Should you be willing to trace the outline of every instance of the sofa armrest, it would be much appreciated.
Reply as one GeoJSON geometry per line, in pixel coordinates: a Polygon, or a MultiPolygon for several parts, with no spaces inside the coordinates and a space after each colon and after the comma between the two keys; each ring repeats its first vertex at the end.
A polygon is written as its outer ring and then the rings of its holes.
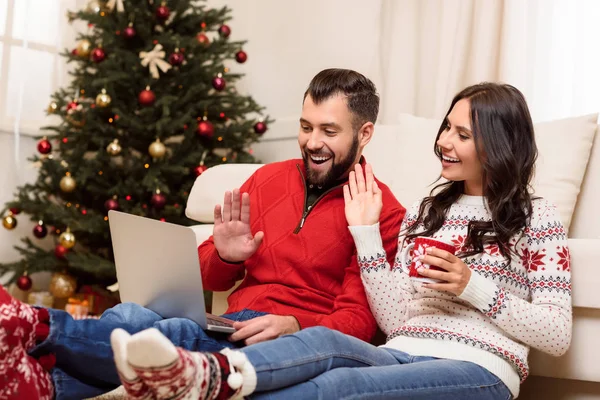
{"type": "Polygon", "coordinates": [[[600,286],[600,271],[597,267],[597,261],[596,254],[600,248],[600,239],[568,239],[571,260],[573,319],[573,329],[571,345],[567,353],[559,357],[553,357],[533,349],[529,358],[532,375],[584,381],[600,382],[600,367],[598,363],[600,356],[600,349],[597,345],[597,339],[600,335],[600,298],[597,294],[600,286]]]}
{"type": "Polygon", "coordinates": [[[598,296],[598,291],[600,287],[600,272],[597,255],[600,248],[600,239],[568,239],[569,248],[571,260],[570,260],[572,279],[572,301],[573,307],[583,307],[587,308],[600,309],[600,296],[598,296]]]}
{"type": "Polygon", "coordinates": [[[212,235],[214,225],[212,224],[201,224],[203,225],[198,225],[190,226],[190,227],[194,232],[196,236],[196,239],[197,247],[206,240],[212,235]]]}

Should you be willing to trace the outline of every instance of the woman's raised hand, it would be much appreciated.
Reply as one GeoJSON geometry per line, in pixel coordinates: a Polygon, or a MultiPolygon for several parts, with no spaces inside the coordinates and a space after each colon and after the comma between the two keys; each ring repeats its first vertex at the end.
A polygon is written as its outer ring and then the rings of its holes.
{"type": "Polygon", "coordinates": [[[343,187],[345,206],[345,213],[349,226],[364,225],[372,225],[378,222],[382,206],[382,193],[375,181],[372,168],[370,164],[366,164],[364,174],[360,164],[355,164],[355,170],[350,172],[348,184],[343,187]]]}

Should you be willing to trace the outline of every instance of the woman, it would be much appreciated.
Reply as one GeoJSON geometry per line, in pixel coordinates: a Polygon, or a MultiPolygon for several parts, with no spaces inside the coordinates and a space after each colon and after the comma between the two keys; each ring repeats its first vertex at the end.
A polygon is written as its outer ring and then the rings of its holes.
{"type": "Polygon", "coordinates": [[[502,399],[516,398],[528,372],[527,358],[530,346],[556,356],[563,354],[570,345],[572,323],[569,260],[566,235],[555,208],[545,200],[532,197],[529,186],[537,154],[532,121],[523,95],[513,86],[489,83],[470,86],[456,95],[438,133],[434,150],[442,165],[442,177],[447,179],[408,212],[401,228],[399,256],[392,268],[387,264],[377,222],[383,201],[369,165],[364,173],[358,164],[344,189],[347,219],[357,247],[363,283],[374,315],[388,339],[384,346],[376,347],[325,328],[312,328],[271,341],[224,353],[191,353],[178,349],[156,331],[148,330],[131,337],[119,330],[112,335],[116,363],[127,391],[135,398],[233,398],[250,395],[254,398],[361,399],[377,398],[502,399]],[[420,235],[454,243],[457,254],[431,247],[418,260],[442,270],[419,268],[419,275],[437,280],[436,284],[413,280],[402,270],[401,253],[420,235]]]}

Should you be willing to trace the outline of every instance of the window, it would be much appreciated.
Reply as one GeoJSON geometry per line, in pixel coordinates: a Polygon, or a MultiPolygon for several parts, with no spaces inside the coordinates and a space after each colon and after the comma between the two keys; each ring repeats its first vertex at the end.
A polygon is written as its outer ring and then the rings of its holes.
{"type": "Polygon", "coordinates": [[[71,27],[67,24],[66,11],[81,6],[81,1],[75,0],[0,0],[0,131],[13,132],[18,121],[18,129],[21,134],[39,135],[39,127],[47,123],[45,111],[49,103],[51,94],[59,87],[68,83],[65,61],[59,54],[74,37],[71,27]]]}

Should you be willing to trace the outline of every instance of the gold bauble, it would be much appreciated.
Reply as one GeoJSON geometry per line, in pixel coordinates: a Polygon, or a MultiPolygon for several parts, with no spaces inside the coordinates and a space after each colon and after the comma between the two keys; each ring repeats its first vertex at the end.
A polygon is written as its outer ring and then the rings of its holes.
{"type": "Polygon", "coordinates": [[[49,114],[53,114],[58,110],[58,106],[57,103],[53,101],[48,105],[47,112],[49,114]]]}
{"type": "Polygon", "coordinates": [[[82,39],[84,40],[79,41],[76,48],[77,50],[77,56],[81,57],[82,58],[86,58],[90,55],[92,45],[91,44],[87,39],[82,39]]]}
{"type": "Polygon", "coordinates": [[[17,220],[12,215],[8,215],[4,217],[2,223],[5,229],[12,230],[17,226],[17,220]]]}
{"type": "Polygon", "coordinates": [[[69,193],[75,190],[76,186],[76,181],[70,176],[64,176],[60,181],[60,187],[63,192],[69,193]]]}
{"type": "Polygon", "coordinates": [[[119,143],[118,139],[114,139],[114,141],[109,144],[106,149],[107,153],[108,153],[112,156],[116,156],[120,154],[122,150],[122,148],[120,144],[119,143]]]}
{"type": "Polygon", "coordinates": [[[68,230],[64,232],[59,236],[59,241],[62,246],[68,249],[70,249],[74,247],[76,242],[76,239],[74,234],[68,230]]]}
{"type": "Polygon", "coordinates": [[[164,144],[158,139],[156,139],[156,141],[151,144],[148,149],[150,155],[154,158],[163,158],[166,153],[166,148],[164,144]]]}
{"type": "Polygon", "coordinates": [[[96,104],[98,107],[105,108],[109,106],[110,106],[112,100],[110,96],[107,94],[105,88],[104,90],[103,88],[101,93],[97,95],[96,100],[96,104]]]}
{"type": "Polygon", "coordinates": [[[75,278],[65,273],[54,273],[52,276],[49,288],[50,293],[56,298],[62,299],[70,297],[74,294],[77,286],[77,282],[75,278]]]}

